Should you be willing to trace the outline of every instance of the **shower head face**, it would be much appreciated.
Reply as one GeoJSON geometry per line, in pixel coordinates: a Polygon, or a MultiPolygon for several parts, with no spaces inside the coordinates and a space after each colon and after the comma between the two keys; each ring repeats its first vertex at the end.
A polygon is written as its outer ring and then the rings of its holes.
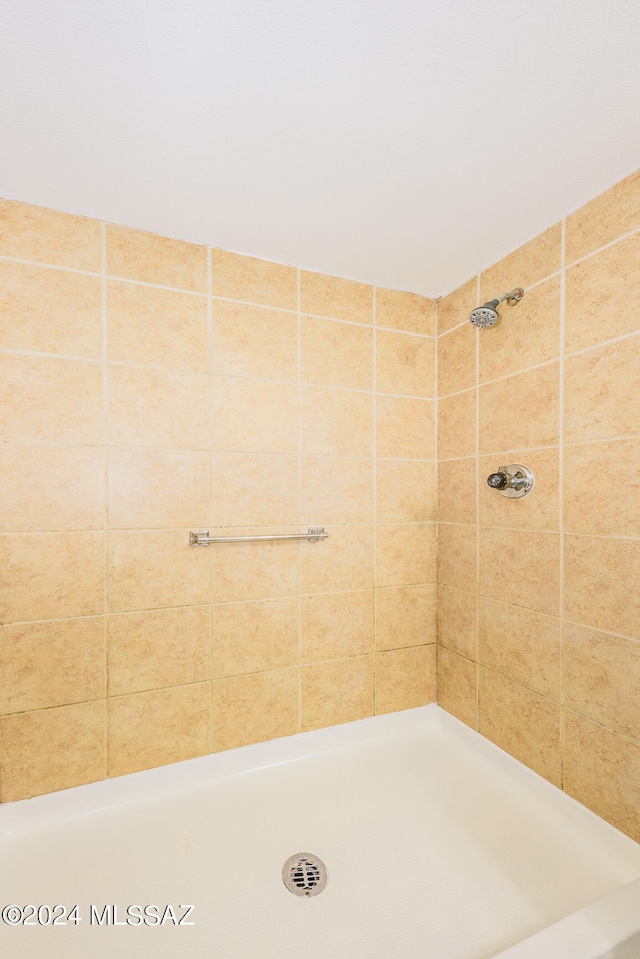
{"type": "Polygon", "coordinates": [[[481,329],[495,326],[499,320],[499,315],[497,310],[486,304],[474,310],[470,315],[469,319],[472,324],[481,329]]]}

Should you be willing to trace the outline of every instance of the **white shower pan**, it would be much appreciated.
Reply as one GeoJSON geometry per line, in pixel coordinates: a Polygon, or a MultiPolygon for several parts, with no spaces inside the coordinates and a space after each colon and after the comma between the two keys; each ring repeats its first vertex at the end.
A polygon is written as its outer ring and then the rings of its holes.
{"type": "Polygon", "coordinates": [[[0,807],[0,902],[8,921],[0,922],[0,955],[13,959],[395,959],[638,959],[640,950],[640,846],[434,705],[219,754],[0,807]],[[302,851],[320,857],[329,871],[326,889],[309,898],[292,895],[282,882],[282,866],[289,857],[302,851]]]}

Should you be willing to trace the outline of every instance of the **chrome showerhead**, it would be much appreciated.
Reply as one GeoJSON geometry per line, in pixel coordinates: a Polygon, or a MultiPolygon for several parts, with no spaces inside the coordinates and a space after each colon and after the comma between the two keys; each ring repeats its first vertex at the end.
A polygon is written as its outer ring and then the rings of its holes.
{"type": "Polygon", "coordinates": [[[524,290],[521,288],[517,288],[486,303],[471,312],[469,319],[472,324],[481,329],[495,326],[500,318],[497,309],[498,305],[504,300],[514,304],[520,301],[524,295],[524,290]]]}

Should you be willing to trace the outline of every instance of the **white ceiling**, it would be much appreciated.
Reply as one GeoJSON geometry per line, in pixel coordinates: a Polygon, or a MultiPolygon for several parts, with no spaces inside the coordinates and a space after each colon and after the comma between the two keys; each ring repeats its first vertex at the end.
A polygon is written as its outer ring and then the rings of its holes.
{"type": "Polygon", "coordinates": [[[143,0],[5,0],[0,15],[0,195],[396,288],[440,296],[640,166],[640,2],[632,0],[143,0]]]}

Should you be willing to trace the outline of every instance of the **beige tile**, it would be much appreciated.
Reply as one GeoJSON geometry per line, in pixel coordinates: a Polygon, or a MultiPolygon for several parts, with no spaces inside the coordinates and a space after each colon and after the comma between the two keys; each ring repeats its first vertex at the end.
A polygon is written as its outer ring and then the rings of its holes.
{"type": "Polygon", "coordinates": [[[559,786],[561,781],[560,762],[560,707],[555,704],[503,677],[484,668],[479,669],[479,732],[514,757],[554,784],[559,786]]]}
{"type": "Polygon", "coordinates": [[[638,316],[635,308],[640,292],[640,234],[637,234],[575,265],[567,271],[566,283],[565,330],[565,351],[572,352],[590,347],[596,344],[638,331],[638,316]]]}
{"type": "Polygon", "coordinates": [[[297,271],[294,267],[270,261],[221,250],[211,249],[212,267],[212,292],[214,296],[260,304],[282,309],[297,310],[297,271]]]}
{"type": "Polygon", "coordinates": [[[463,323],[468,322],[470,313],[478,304],[477,277],[475,276],[454,291],[438,300],[438,334],[441,334],[463,323]]]}
{"type": "Polygon", "coordinates": [[[377,392],[429,398],[435,397],[435,339],[410,334],[379,330],[376,334],[376,388],[377,392]]]}
{"type": "Polygon", "coordinates": [[[481,387],[479,391],[479,447],[482,452],[491,453],[557,444],[559,435],[559,363],[553,364],[525,372],[481,387]]]}
{"type": "Polygon", "coordinates": [[[500,602],[483,596],[479,602],[478,660],[481,664],[548,698],[559,702],[561,690],[561,649],[560,620],[525,608],[500,602]]]}
{"type": "Polygon", "coordinates": [[[298,730],[298,705],[299,669],[289,669],[220,680],[214,683],[214,736],[215,750],[220,751],[295,734],[298,730]]]}
{"type": "Polygon", "coordinates": [[[300,522],[304,525],[316,526],[337,523],[368,523],[373,517],[373,465],[371,459],[361,459],[330,457],[301,457],[301,505],[300,522]]]}
{"type": "Polygon", "coordinates": [[[288,312],[221,300],[213,300],[213,338],[212,371],[219,374],[244,376],[293,382],[297,382],[298,344],[297,315],[288,312]]]}
{"type": "Polygon", "coordinates": [[[526,292],[524,299],[512,307],[505,301],[500,308],[501,321],[488,332],[479,336],[480,350],[479,376],[482,383],[522,371],[539,364],[558,359],[560,350],[560,277],[555,277],[526,292]]]}
{"type": "Polygon", "coordinates": [[[402,460],[386,460],[378,459],[376,463],[376,522],[436,522],[436,499],[435,464],[430,462],[421,462],[402,460]]]}
{"type": "Polygon", "coordinates": [[[203,451],[182,450],[121,449],[114,448],[109,451],[109,522],[112,529],[200,527],[208,521],[210,510],[209,454],[203,451]]]}
{"type": "Polygon", "coordinates": [[[458,524],[438,523],[438,583],[467,590],[475,589],[476,579],[477,553],[477,531],[475,526],[458,524]]]}
{"type": "Polygon", "coordinates": [[[9,262],[0,262],[0,347],[4,349],[30,350],[86,357],[100,357],[102,346],[101,283],[99,278],[70,272],[9,262]]]}
{"type": "Polygon", "coordinates": [[[373,330],[343,323],[306,316],[301,316],[300,372],[302,383],[324,386],[363,390],[371,390],[373,379],[373,330]]]}
{"type": "Polygon", "coordinates": [[[566,219],[566,262],[571,263],[604,245],[631,231],[640,227],[640,171],[636,171],[579,209],[566,219]]]}
{"type": "Polygon", "coordinates": [[[373,448],[373,405],[372,394],[343,390],[303,387],[301,391],[300,404],[301,432],[301,452],[353,456],[371,456],[373,448]]]}
{"type": "Polygon", "coordinates": [[[441,522],[448,522],[472,524],[476,523],[476,462],[475,458],[455,460],[446,460],[438,464],[438,517],[441,522]]]}
{"type": "Polygon", "coordinates": [[[213,376],[213,450],[248,452],[297,453],[297,389],[295,385],[256,381],[233,377],[213,376]]]}
{"type": "Polygon", "coordinates": [[[209,753],[211,701],[211,685],[207,682],[150,691],[139,692],[109,699],[109,776],[113,777],[202,756],[209,753]]]}
{"type": "Polygon", "coordinates": [[[479,504],[480,524],[488,526],[497,526],[558,531],[559,527],[559,450],[555,448],[542,450],[514,451],[498,462],[495,455],[479,457],[479,504]],[[498,470],[499,466],[505,466],[514,463],[524,464],[532,470],[535,480],[534,490],[524,498],[516,499],[505,497],[487,485],[487,477],[498,470]]]}
{"type": "Polygon", "coordinates": [[[208,289],[207,247],[143,231],[107,223],[106,232],[106,266],[108,275],[128,278],[133,280],[205,293],[208,289]]]}
{"type": "Polygon", "coordinates": [[[640,536],[640,438],[564,447],[564,487],[563,494],[564,528],[568,531],[586,533],[640,536]],[[612,489],[612,476],[614,481],[616,493],[612,489]]]}
{"type": "Polygon", "coordinates": [[[0,586],[0,622],[9,623],[102,614],[104,610],[104,549],[102,532],[58,532],[40,533],[6,534],[0,535],[0,567],[4,572],[0,586]]]}
{"type": "Polygon", "coordinates": [[[464,591],[439,584],[438,589],[438,643],[443,646],[470,659],[477,659],[477,597],[475,592],[464,591]]]}
{"type": "Polygon", "coordinates": [[[0,626],[0,714],[8,714],[104,698],[106,682],[105,667],[105,621],[101,616],[50,622],[0,626]]]}
{"type": "Polygon", "coordinates": [[[191,370],[195,372],[208,372],[208,310],[206,297],[124,282],[107,281],[108,356],[109,360],[191,370]]]}
{"type": "Polygon", "coordinates": [[[302,270],[300,276],[301,312],[367,324],[371,324],[373,320],[373,288],[369,285],[338,277],[302,270]]]}
{"type": "Polygon", "coordinates": [[[361,655],[372,652],[374,644],[374,601],[373,590],[302,596],[301,610],[302,663],[309,663],[361,655]]]}
{"type": "Polygon", "coordinates": [[[516,287],[526,288],[558,271],[561,265],[561,223],[557,223],[508,255],[481,274],[481,303],[490,300],[516,287]]]}
{"type": "Polygon", "coordinates": [[[376,326],[385,327],[425,335],[434,336],[436,331],[436,317],[437,305],[434,299],[410,293],[378,287],[376,291],[375,302],[376,326]]]}
{"type": "Polygon", "coordinates": [[[0,531],[17,531],[93,529],[103,528],[105,507],[104,500],[104,449],[96,447],[15,446],[7,444],[0,446],[0,474],[2,478],[2,494],[0,498],[0,531]]]}
{"type": "Polygon", "coordinates": [[[475,663],[439,645],[437,653],[438,689],[438,704],[449,713],[473,729],[477,729],[477,667],[475,663]]]}
{"type": "Polygon", "coordinates": [[[634,392],[619,385],[640,383],[640,335],[628,339],[592,350],[574,357],[569,357],[565,362],[565,442],[585,442],[596,439],[606,439],[640,433],[640,405],[634,392]]]}
{"type": "Polygon", "coordinates": [[[377,455],[383,457],[433,458],[435,454],[435,415],[433,400],[426,400],[376,395],[376,443],[377,455]]]}
{"type": "Polygon", "coordinates": [[[11,802],[100,780],[106,777],[106,727],[105,704],[103,700],[22,713],[0,719],[0,771],[1,777],[0,798],[1,802],[11,802]]]}
{"type": "Polygon", "coordinates": [[[559,612],[559,535],[555,533],[524,530],[513,530],[497,528],[480,528],[480,591],[483,595],[514,605],[522,606],[556,617],[559,612]]]}
{"type": "Polygon", "coordinates": [[[418,707],[435,701],[436,657],[436,644],[431,644],[410,648],[397,649],[375,653],[375,711],[377,715],[418,707]]]}
{"type": "Polygon", "coordinates": [[[429,523],[415,524],[376,525],[376,560],[375,583],[376,587],[417,585],[434,582],[436,578],[435,549],[435,524],[429,523]]]}
{"type": "Polygon", "coordinates": [[[49,263],[64,267],[99,272],[101,268],[101,245],[99,221],[10,200],[0,200],[0,255],[49,263]]]}
{"type": "Polygon", "coordinates": [[[435,583],[421,586],[388,587],[375,590],[375,644],[378,651],[435,643],[437,630],[437,588],[435,583]]]}
{"type": "Polygon", "coordinates": [[[213,675],[216,679],[225,677],[285,668],[298,665],[298,598],[289,598],[254,602],[221,604],[214,607],[213,618],[213,675]]]}
{"type": "Polygon", "coordinates": [[[219,452],[213,455],[214,518],[216,526],[268,526],[297,524],[299,515],[298,490],[298,457],[279,454],[230,453],[219,452]]]}
{"type": "Polygon", "coordinates": [[[141,612],[113,614],[108,617],[108,671],[110,696],[123,695],[146,690],[208,681],[211,674],[211,661],[210,610],[208,606],[193,606],[174,609],[148,610],[141,612]]]}
{"type": "Polygon", "coordinates": [[[567,708],[584,715],[615,731],[640,741],[640,642],[599,632],[569,623],[564,625],[563,654],[565,704],[567,708]]]}
{"type": "Polygon", "coordinates": [[[565,614],[568,619],[591,626],[640,638],[640,596],[630,585],[637,583],[640,576],[640,540],[606,538],[582,535],[565,535],[565,614]]]}
{"type": "Polygon", "coordinates": [[[564,788],[567,793],[635,840],[640,842],[640,809],[637,798],[640,793],[640,744],[629,741],[589,720],[567,711],[565,719],[564,756],[564,788]]]}
{"type": "Polygon", "coordinates": [[[109,364],[109,439],[113,445],[173,448],[206,449],[209,442],[208,377],[204,375],[157,369],[121,366],[109,364]]]}
{"type": "Polygon", "coordinates": [[[189,547],[187,530],[137,530],[109,532],[109,607],[111,612],[120,612],[203,604],[209,602],[209,556],[207,550],[189,547]]]}
{"type": "Polygon", "coordinates": [[[476,455],[476,389],[449,397],[438,401],[438,455],[439,459],[470,456],[476,455]]]}
{"type": "Polygon", "coordinates": [[[300,547],[301,571],[301,588],[304,593],[312,593],[342,590],[360,590],[373,588],[373,559],[374,553],[372,525],[354,526],[335,526],[329,525],[325,527],[330,536],[327,540],[319,543],[301,542],[300,547]]]}
{"type": "MultiPolygon", "coordinates": [[[[220,544],[212,547],[213,579],[213,602],[225,602],[292,596],[298,592],[299,563],[300,546],[297,541],[266,541],[257,542],[220,544]]],[[[214,527],[211,535],[220,536],[236,535],[241,536],[298,532],[297,527],[267,528],[224,528],[214,527]]],[[[326,545],[323,540],[309,545],[322,547],[326,545]]]]}
{"type": "Polygon", "coordinates": [[[302,667],[302,731],[350,722],[373,715],[373,654],[306,666],[302,667]]]}
{"type": "Polygon", "coordinates": [[[442,397],[476,386],[476,355],[478,336],[478,330],[470,324],[466,324],[442,336],[437,340],[438,356],[438,396],[442,397]]]}
{"type": "Polygon", "coordinates": [[[97,444],[103,440],[103,420],[102,371],[99,362],[9,354],[0,354],[0,436],[4,442],[32,442],[97,444]]]}

